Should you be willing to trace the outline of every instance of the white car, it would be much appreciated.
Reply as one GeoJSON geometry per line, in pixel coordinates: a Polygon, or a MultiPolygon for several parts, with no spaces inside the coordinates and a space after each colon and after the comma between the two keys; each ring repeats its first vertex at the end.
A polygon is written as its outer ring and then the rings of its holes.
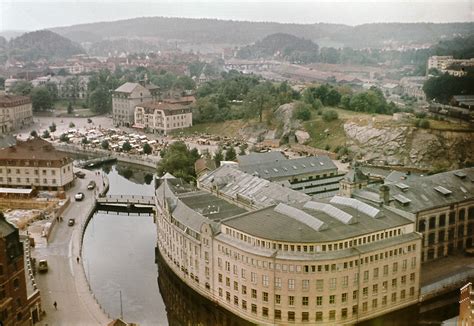
{"type": "Polygon", "coordinates": [[[76,193],[74,197],[76,201],[80,201],[84,199],[84,193],[80,192],[78,193],[76,193]]]}

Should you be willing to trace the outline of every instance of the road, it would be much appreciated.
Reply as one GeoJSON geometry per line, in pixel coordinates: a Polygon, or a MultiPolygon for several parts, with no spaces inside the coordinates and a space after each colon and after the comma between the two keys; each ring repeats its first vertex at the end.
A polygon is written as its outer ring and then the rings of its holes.
{"type": "Polygon", "coordinates": [[[56,224],[50,236],[48,245],[44,248],[37,248],[32,251],[32,255],[38,259],[48,259],[49,271],[44,274],[36,274],[36,280],[41,293],[42,307],[46,315],[39,325],[104,325],[108,323],[109,319],[96,302],[89,288],[84,272],[82,264],[76,262],[76,257],[79,257],[81,230],[82,225],[87,217],[87,213],[93,203],[95,191],[87,190],[87,184],[91,179],[95,180],[98,186],[102,187],[101,176],[97,176],[94,171],[84,171],[87,176],[83,179],[76,179],[76,185],[67,192],[71,197],[71,203],[62,216],[64,220],[56,224]],[[79,190],[86,195],[83,201],[77,202],[72,198],[79,190]],[[69,218],[75,218],[75,225],[71,227],[67,222],[69,218]],[[57,302],[57,310],[53,307],[53,302],[57,302]]]}

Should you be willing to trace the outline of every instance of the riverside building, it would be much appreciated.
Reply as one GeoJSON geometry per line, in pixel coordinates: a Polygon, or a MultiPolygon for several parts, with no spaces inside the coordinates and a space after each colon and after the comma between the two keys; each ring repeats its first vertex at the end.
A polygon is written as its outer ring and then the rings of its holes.
{"type": "Polygon", "coordinates": [[[330,199],[314,200],[298,192],[306,198],[291,196],[294,191],[240,171],[232,175],[232,168],[227,165],[199,178],[197,189],[173,179],[164,180],[156,192],[158,240],[159,252],[164,261],[179,278],[198,293],[235,314],[254,323],[267,325],[282,324],[354,324],[418,302],[419,290],[421,235],[415,232],[413,222],[386,208],[369,205],[355,199],[336,196],[330,199]],[[275,186],[288,195],[278,197],[275,186]]]}

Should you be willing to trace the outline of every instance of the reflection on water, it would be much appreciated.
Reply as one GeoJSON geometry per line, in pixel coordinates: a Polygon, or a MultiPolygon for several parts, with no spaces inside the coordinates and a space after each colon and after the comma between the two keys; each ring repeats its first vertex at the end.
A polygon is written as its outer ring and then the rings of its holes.
{"type": "Polygon", "coordinates": [[[166,306],[168,321],[170,325],[184,326],[187,325],[224,326],[247,326],[252,324],[234,315],[214,304],[210,301],[199,295],[186,286],[182,281],[177,278],[158,255],[157,263],[158,265],[158,284],[164,302],[166,306]]]}

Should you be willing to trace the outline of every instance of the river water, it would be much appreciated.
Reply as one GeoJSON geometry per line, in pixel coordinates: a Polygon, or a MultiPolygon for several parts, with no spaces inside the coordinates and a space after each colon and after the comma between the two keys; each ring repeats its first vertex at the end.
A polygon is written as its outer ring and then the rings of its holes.
{"type": "MultiPolygon", "coordinates": [[[[96,212],[88,225],[84,236],[83,251],[83,261],[86,274],[96,298],[108,314],[113,318],[123,317],[125,321],[137,323],[141,325],[184,325],[227,326],[248,325],[248,323],[197,295],[181,283],[166,267],[160,259],[155,263],[156,229],[152,216],[96,212]]],[[[153,195],[154,186],[153,171],[129,165],[116,164],[102,167],[102,171],[107,173],[110,183],[109,194],[118,194],[153,195]]],[[[457,311],[457,292],[444,307],[440,307],[430,313],[420,314],[417,306],[363,323],[363,325],[408,325],[439,325],[442,321],[455,315],[457,311]]]]}

